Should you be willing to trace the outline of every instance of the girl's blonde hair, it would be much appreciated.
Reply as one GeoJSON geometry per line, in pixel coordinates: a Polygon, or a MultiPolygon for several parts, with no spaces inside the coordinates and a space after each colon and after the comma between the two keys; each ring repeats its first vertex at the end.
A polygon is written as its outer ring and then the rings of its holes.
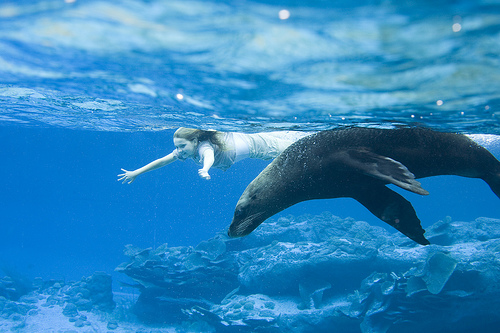
{"type": "Polygon", "coordinates": [[[188,128],[180,127],[182,128],[177,129],[174,134],[174,138],[180,138],[185,139],[192,142],[195,138],[199,142],[204,141],[208,141],[213,144],[218,146],[220,150],[226,150],[225,144],[223,138],[224,133],[219,131],[211,130],[203,130],[188,128]]]}

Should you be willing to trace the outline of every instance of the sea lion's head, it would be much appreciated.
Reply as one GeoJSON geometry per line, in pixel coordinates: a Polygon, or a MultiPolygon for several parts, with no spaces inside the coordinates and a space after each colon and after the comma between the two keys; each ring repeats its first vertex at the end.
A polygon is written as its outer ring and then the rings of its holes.
{"type": "Polygon", "coordinates": [[[242,237],[248,235],[262,223],[262,222],[273,214],[268,212],[269,210],[265,197],[267,196],[265,192],[263,192],[263,187],[259,185],[258,178],[258,176],[246,189],[241,196],[236,205],[232,222],[227,233],[231,237],[242,237]]]}
{"type": "Polygon", "coordinates": [[[284,182],[276,171],[276,168],[271,164],[258,176],[250,183],[241,196],[236,205],[233,219],[228,231],[229,237],[242,237],[249,234],[268,218],[291,205],[288,201],[287,196],[282,195],[284,189],[283,184],[284,182]]]}
{"type": "Polygon", "coordinates": [[[268,218],[289,207],[299,202],[310,198],[309,189],[311,183],[309,175],[315,167],[316,163],[311,162],[307,163],[309,156],[303,153],[306,149],[298,144],[305,139],[301,139],[289,147],[264,169],[247,187],[238,201],[235,210],[233,220],[229,228],[228,233],[229,237],[241,237],[249,234],[268,218]]]}

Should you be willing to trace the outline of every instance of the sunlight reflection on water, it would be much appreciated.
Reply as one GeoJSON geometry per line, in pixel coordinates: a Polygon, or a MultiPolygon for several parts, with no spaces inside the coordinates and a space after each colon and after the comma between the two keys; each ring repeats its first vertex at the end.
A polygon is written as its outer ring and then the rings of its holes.
{"type": "Polygon", "coordinates": [[[500,52],[496,37],[499,33],[500,5],[459,2],[420,4],[392,2],[361,4],[311,2],[309,6],[292,6],[284,8],[265,2],[232,4],[206,1],[147,1],[131,0],[108,2],[45,1],[0,4],[0,17],[8,18],[8,22],[0,23],[0,72],[4,77],[0,90],[3,118],[29,122],[30,114],[40,107],[45,111],[35,123],[86,129],[93,126],[106,130],[146,130],[176,127],[183,124],[196,127],[210,126],[248,131],[274,129],[270,124],[288,123],[294,128],[329,128],[341,125],[372,123],[420,124],[441,129],[500,134],[498,123],[500,94],[497,87],[500,70],[495,55],[500,52]],[[103,101],[119,101],[120,112],[112,114],[118,104],[102,105],[103,101]],[[90,114],[81,105],[100,105],[90,114]],[[13,107],[22,103],[25,108],[13,107]]]}

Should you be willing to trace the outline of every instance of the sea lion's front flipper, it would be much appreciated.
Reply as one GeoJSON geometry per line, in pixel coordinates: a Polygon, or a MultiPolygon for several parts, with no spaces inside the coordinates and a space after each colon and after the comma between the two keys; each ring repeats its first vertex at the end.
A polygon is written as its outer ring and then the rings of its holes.
{"type": "Polygon", "coordinates": [[[377,182],[378,183],[365,184],[362,189],[358,189],[352,197],[364,206],[376,216],[419,244],[426,245],[431,244],[424,236],[425,231],[421,226],[419,218],[416,215],[415,211],[410,202],[405,199],[397,193],[377,182]]]}
{"type": "Polygon", "coordinates": [[[346,151],[345,150],[346,157],[343,162],[358,169],[363,173],[373,177],[390,183],[417,194],[426,195],[430,193],[421,187],[421,183],[415,180],[415,176],[401,163],[389,157],[379,155],[365,149],[351,149],[346,151]]]}

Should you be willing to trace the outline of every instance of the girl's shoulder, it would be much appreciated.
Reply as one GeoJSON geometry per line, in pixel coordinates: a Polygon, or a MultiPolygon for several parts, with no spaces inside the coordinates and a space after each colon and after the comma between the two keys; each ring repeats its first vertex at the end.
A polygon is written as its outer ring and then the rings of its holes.
{"type": "Polygon", "coordinates": [[[200,142],[199,143],[197,149],[200,156],[208,149],[215,150],[215,148],[213,144],[209,141],[202,141],[200,142]]]}

